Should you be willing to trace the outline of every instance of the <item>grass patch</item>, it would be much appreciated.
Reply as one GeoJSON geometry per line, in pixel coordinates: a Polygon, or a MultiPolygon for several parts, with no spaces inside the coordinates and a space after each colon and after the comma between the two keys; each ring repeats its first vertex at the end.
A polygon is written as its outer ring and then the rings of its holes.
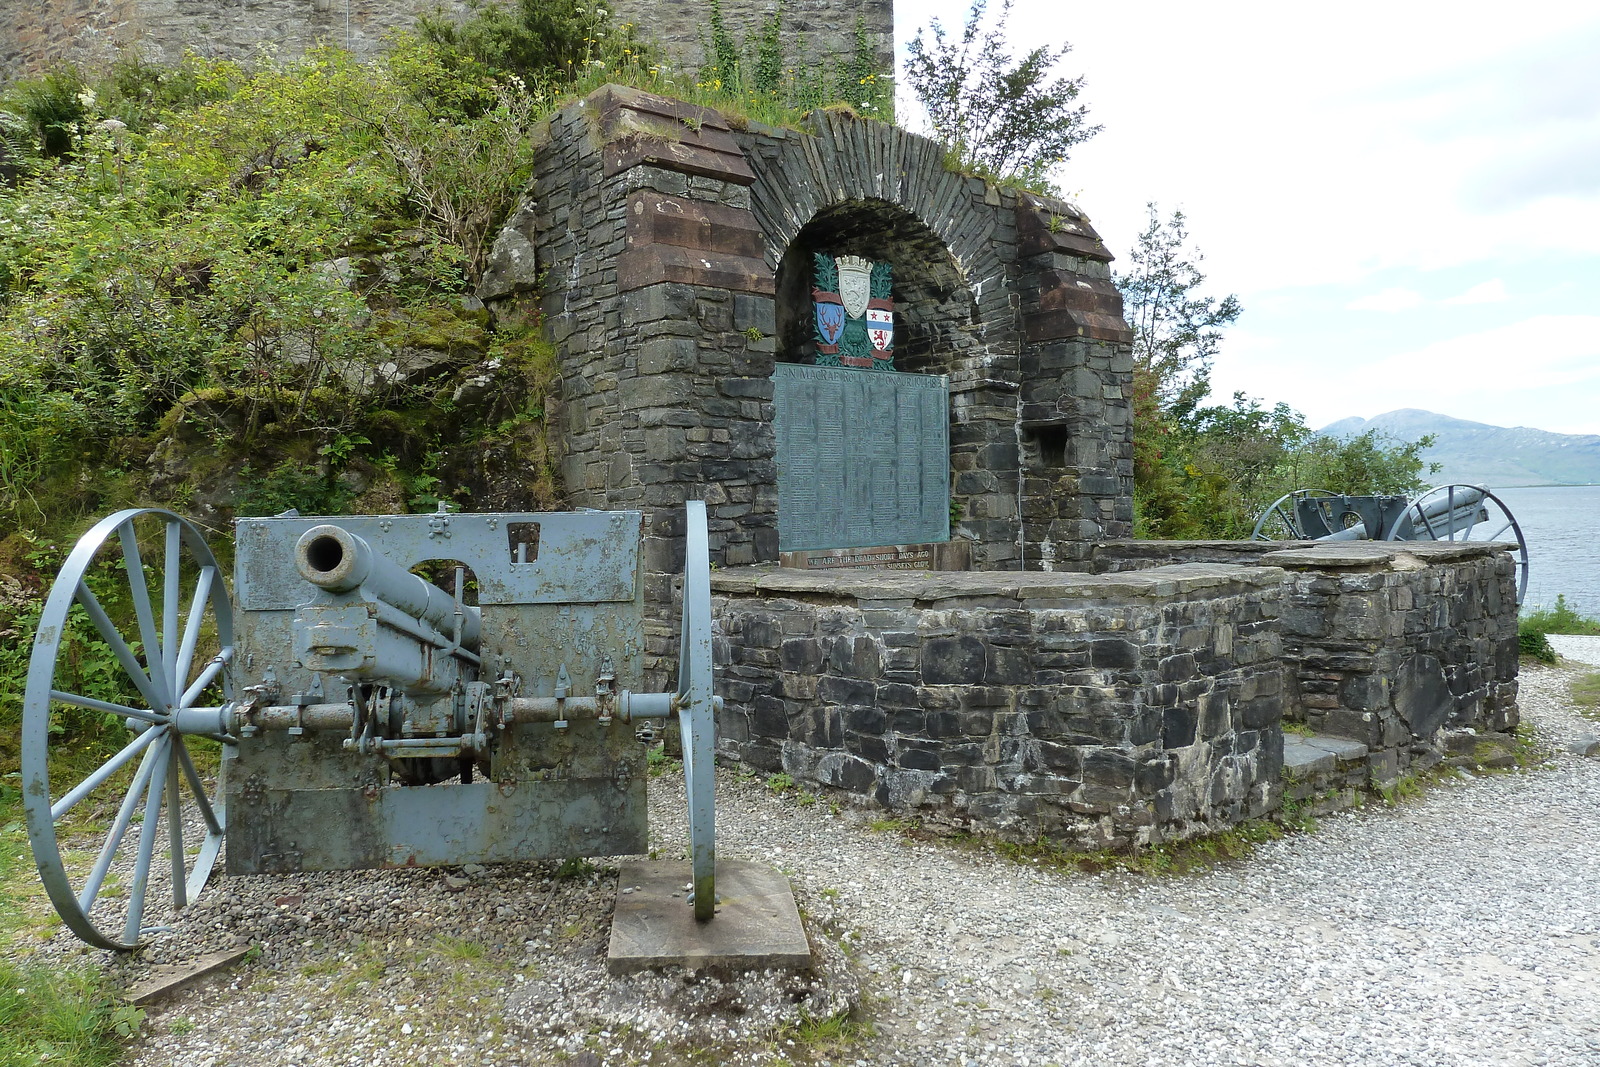
{"type": "MultiPolygon", "coordinates": [[[[1419,798],[1425,793],[1425,783],[1423,775],[1408,774],[1398,778],[1390,785],[1376,787],[1386,806],[1393,807],[1398,806],[1401,802],[1419,798]]],[[[1490,748],[1497,753],[1501,749],[1491,744],[1490,748]]]]}
{"type": "Polygon", "coordinates": [[[435,939],[434,946],[438,953],[448,959],[462,962],[483,960],[487,953],[484,945],[476,941],[446,936],[440,936],[435,939]]]}
{"type": "Polygon", "coordinates": [[[87,965],[64,967],[55,962],[0,960],[0,1067],[22,1067],[45,1063],[65,1067],[107,1067],[121,1057],[122,1039],[136,1033],[145,1013],[129,1006],[116,1004],[99,973],[87,965]]]}
{"type": "Polygon", "coordinates": [[[870,1020],[855,1017],[849,1010],[820,1018],[804,1015],[798,1022],[783,1028],[778,1035],[778,1045],[789,1041],[812,1056],[821,1058],[822,1062],[829,1062],[863,1039],[873,1036],[875,1032],[870,1020]]]}
{"type": "Polygon", "coordinates": [[[679,773],[682,768],[682,761],[668,756],[663,745],[658,742],[647,750],[646,760],[648,771],[651,777],[658,777],[670,773],[679,773]]]}
{"type": "Polygon", "coordinates": [[[1572,681],[1570,688],[1571,699],[1585,716],[1592,719],[1600,719],[1600,672],[1584,675],[1572,681]]]}

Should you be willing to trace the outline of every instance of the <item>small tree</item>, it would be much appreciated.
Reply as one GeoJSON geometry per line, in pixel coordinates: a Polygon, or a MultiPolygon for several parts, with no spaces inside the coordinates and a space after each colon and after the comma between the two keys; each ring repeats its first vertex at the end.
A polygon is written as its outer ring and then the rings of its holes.
{"type": "Polygon", "coordinates": [[[1164,414],[1181,419],[1190,415],[1209,392],[1210,367],[1220,344],[1223,329],[1233,323],[1243,311],[1234,294],[1219,299],[1198,294],[1206,278],[1198,266],[1204,258],[1197,249],[1189,249],[1184,213],[1175,210],[1167,221],[1162,221],[1156,204],[1149,203],[1149,221],[1130,256],[1131,271],[1114,277],[1123,295],[1125,313],[1134,331],[1135,375],[1152,392],[1164,414]]]}
{"type": "Polygon", "coordinates": [[[909,43],[905,74],[911,88],[927,112],[933,135],[948,145],[961,168],[1042,187],[1049,169],[1067,160],[1070,149],[1101,130],[1086,123],[1087,106],[1073,106],[1083,84],[1083,78],[1048,78],[1052,67],[1070,51],[1070,45],[1036,47],[1015,63],[1003,38],[1013,0],[1004,0],[994,26],[982,28],[988,0],[975,0],[959,38],[951,38],[936,18],[909,43]]]}

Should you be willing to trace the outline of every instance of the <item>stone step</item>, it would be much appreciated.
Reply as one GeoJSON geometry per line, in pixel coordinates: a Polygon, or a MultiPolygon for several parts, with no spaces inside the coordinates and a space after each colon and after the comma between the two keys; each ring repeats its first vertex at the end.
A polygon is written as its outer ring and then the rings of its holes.
{"type": "Polygon", "coordinates": [[[1341,763],[1347,764],[1365,760],[1368,754],[1368,747],[1364,744],[1348,739],[1322,735],[1284,734],[1284,774],[1299,778],[1335,772],[1341,763]]]}

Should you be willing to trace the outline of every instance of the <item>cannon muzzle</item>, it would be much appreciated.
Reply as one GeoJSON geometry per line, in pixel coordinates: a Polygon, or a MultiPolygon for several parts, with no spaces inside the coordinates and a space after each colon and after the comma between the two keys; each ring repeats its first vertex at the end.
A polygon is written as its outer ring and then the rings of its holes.
{"type": "MultiPolygon", "coordinates": [[[[306,531],[295,545],[295,564],[299,574],[308,582],[331,593],[349,593],[357,590],[439,630],[443,634],[455,636],[458,604],[450,594],[372,550],[366,540],[334,524],[323,524],[306,531]]],[[[480,608],[464,604],[460,609],[460,646],[475,651],[478,647],[481,624],[480,608]]]]}

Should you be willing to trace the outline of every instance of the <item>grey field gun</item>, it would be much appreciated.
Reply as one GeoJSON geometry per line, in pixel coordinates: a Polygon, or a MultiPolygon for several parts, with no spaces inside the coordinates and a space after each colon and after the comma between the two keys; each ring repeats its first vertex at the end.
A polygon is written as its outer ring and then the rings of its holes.
{"type": "Polygon", "coordinates": [[[177,911],[204,888],[226,837],[226,871],[237,874],[496,862],[644,853],[646,750],[656,719],[680,717],[688,782],[693,916],[709,920],[715,903],[712,795],[713,713],[708,542],[703,502],[689,502],[678,686],[672,693],[639,692],[645,665],[645,598],[638,512],[529,513],[247,518],[237,522],[234,605],[200,532],[178,515],[154,509],[125,510],[98,523],[74,548],[49,594],[36,635],[24,706],[23,779],[28,831],[42,881],[66,925],[92,946],[134,948],[148,932],[146,897],[165,889],[177,911]],[[68,706],[105,714],[127,728],[127,742],[114,756],[66,789],[51,780],[52,721],[68,706]],[[65,683],[70,629],[84,618],[121,668],[121,699],[72,692],[65,683]],[[75,862],[83,833],[65,817],[90,797],[116,811],[87,864],[75,862]],[[214,787],[190,753],[199,737],[217,752],[214,787]],[[125,635],[101,603],[113,594],[134,616],[125,635]],[[454,572],[449,591],[414,572],[454,572]],[[142,553],[154,545],[162,566],[146,566],[142,553]]]}
{"type": "Polygon", "coordinates": [[[1259,514],[1252,533],[1252,540],[1297,540],[1342,541],[1346,540],[1435,541],[1477,540],[1514,542],[1519,604],[1527,587],[1528,548],[1522,530],[1506,504],[1487,488],[1466,484],[1439,485],[1411,499],[1403,495],[1345,495],[1318,489],[1299,489],[1280,497],[1259,514]]]}

